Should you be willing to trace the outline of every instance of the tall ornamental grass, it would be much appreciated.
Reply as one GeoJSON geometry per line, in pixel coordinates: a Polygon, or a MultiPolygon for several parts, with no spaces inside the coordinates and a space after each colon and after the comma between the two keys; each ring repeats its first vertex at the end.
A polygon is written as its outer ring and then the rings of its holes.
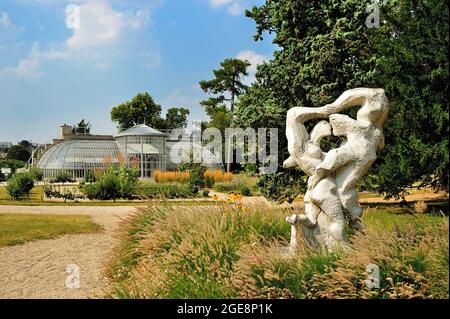
{"type": "MultiPolygon", "coordinates": [[[[106,297],[121,298],[448,298],[448,218],[440,216],[395,214],[389,211],[367,211],[364,217],[367,227],[366,235],[350,237],[351,249],[332,253],[310,249],[306,244],[299,245],[298,251],[290,253],[286,248],[290,235],[290,227],[283,219],[292,212],[261,205],[246,210],[224,204],[202,207],[172,207],[167,203],[156,205],[149,203],[147,207],[141,208],[123,224],[120,233],[121,240],[106,271],[111,281],[110,289],[106,293],[106,297]],[[367,268],[372,263],[380,268],[380,289],[371,289],[366,286],[367,268]]],[[[298,239],[303,244],[301,234],[298,239]]]]}

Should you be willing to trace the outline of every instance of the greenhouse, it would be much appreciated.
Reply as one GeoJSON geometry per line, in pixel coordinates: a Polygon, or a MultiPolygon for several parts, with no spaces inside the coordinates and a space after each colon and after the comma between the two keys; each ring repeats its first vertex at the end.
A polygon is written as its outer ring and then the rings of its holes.
{"type": "Polygon", "coordinates": [[[108,164],[122,162],[139,170],[140,178],[146,178],[151,177],[153,170],[166,170],[166,143],[167,135],[148,126],[144,125],[139,125],[119,133],[116,136],[83,134],[75,134],[70,126],[64,125],[61,128],[61,135],[60,139],[55,139],[52,144],[48,144],[37,163],[37,167],[43,171],[45,178],[53,178],[62,173],[68,174],[74,179],[80,179],[86,177],[89,171],[97,169],[104,169],[108,164]]]}

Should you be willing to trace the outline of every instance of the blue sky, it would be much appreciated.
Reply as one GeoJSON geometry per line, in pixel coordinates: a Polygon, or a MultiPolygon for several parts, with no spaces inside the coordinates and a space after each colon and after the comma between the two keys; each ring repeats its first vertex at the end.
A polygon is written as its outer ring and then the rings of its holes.
{"type": "Polygon", "coordinates": [[[65,123],[74,124],[83,117],[92,123],[94,133],[109,134],[116,132],[115,124],[110,121],[109,113],[112,107],[131,98],[137,93],[147,91],[163,106],[163,115],[169,106],[186,107],[191,110],[190,120],[205,119],[205,115],[198,102],[206,97],[197,85],[200,80],[212,78],[212,70],[218,68],[219,62],[228,57],[238,57],[249,60],[252,64],[250,71],[254,72],[258,64],[270,58],[275,48],[268,36],[264,41],[254,42],[252,37],[255,32],[255,23],[243,15],[244,8],[250,8],[263,2],[258,0],[74,0],[1,0],[0,5],[0,141],[16,142],[25,138],[34,142],[47,142],[58,135],[58,126],[65,123]],[[78,4],[80,9],[80,26],[74,29],[66,26],[66,9],[69,4],[78,4]]]}

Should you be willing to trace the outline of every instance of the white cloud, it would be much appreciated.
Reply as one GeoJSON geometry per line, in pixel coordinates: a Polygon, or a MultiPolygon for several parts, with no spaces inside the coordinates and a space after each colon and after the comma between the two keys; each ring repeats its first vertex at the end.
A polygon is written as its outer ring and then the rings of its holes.
{"type": "Polygon", "coordinates": [[[237,0],[210,0],[210,4],[215,8],[217,8],[224,5],[227,5],[236,1],[237,0]]]}
{"type": "Polygon", "coordinates": [[[227,12],[232,15],[236,15],[235,16],[239,15],[243,13],[245,9],[244,8],[240,3],[235,2],[230,6],[227,8],[227,12]]]}
{"type": "Polygon", "coordinates": [[[226,7],[226,10],[228,14],[236,16],[241,15],[244,11],[249,5],[249,1],[247,0],[210,0],[210,4],[214,9],[218,9],[222,7],[226,7]]]}
{"type": "MultiPolygon", "coordinates": [[[[0,78],[10,75],[26,78],[34,78],[44,74],[38,71],[41,62],[45,60],[66,59],[83,59],[95,67],[102,69],[108,68],[112,64],[110,60],[114,59],[123,48],[127,48],[133,33],[140,29],[143,29],[151,23],[150,13],[150,9],[145,9],[133,11],[119,11],[114,9],[108,1],[104,0],[84,0],[79,4],[80,10],[80,27],[72,30],[72,34],[66,41],[48,46],[45,50],[41,50],[37,44],[34,45],[29,56],[19,61],[17,67],[7,67],[0,71],[0,78]]],[[[146,56],[143,62],[144,66],[148,68],[152,66],[159,65],[161,60],[158,54],[154,53],[152,56],[146,56]],[[151,58],[156,59],[156,61],[151,61],[151,58]]],[[[0,25],[5,24],[11,25],[8,15],[1,14],[0,17],[0,25]]],[[[46,4],[52,1],[41,1],[46,4]]]]}
{"type": "Polygon", "coordinates": [[[250,50],[245,50],[239,52],[236,57],[238,59],[245,60],[249,62],[251,64],[248,69],[249,73],[249,75],[245,82],[248,84],[252,83],[255,79],[255,75],[257,70],[257,66],[269,60],[270,59],[266,56],[262,55],[250,50]]]}
{"type": "Polygon", "coordinates": [[[34,43],[32,47],[30,56],[24,59],[20,60],[16,67],[7,67],[0,71],[0,79],[7,76],[11,75],[16,77],[25,78],[35,78],[39,77],[43,75],[43,73],[39,71],[39,67],[40,61],[38,44],[34,43]]]}
{"type": "Polygon", "coordinates": [[[235,58],[243,60],[247,60],[252,65],[248,68],[250,73],[255,73],[258,65],[264,63],[264,62],[269,60],[270,59],[266,56],[262,55],[250,50],[246,50],[244,51],[240,51],[235,58]]]}
{"type": "Polygon", "coordinates": [[[0,12],[0,28],[11,29],[9,30],[19,31],[23,31],[24,29],[23,27],[19,27],[12,22],[10,18],[8,13],[4,12],[0,12]]]}

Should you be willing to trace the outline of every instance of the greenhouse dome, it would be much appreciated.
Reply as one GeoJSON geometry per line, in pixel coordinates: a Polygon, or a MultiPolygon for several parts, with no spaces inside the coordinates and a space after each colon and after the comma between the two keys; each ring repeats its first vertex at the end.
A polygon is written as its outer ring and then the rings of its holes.
{"type": "Polygon", "coordinates": [[[82,178],[86,176],[87,171],[105,167],[106,163],[118,163],[121,153],[117,144],[114,140],[71,140],[64,141],[51,147],[47,152],[45,152],[37,164],[38,169],[43,169],[44,177],[50,178],[54,177],[63,172],[67,173],[74,178],[82,178]]]}

